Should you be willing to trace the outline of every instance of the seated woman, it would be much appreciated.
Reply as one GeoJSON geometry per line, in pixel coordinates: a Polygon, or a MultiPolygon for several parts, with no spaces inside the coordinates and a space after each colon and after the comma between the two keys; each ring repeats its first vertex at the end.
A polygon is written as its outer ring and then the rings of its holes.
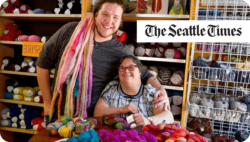
{"type": "Polygon", "coordinates": [[[100,96],[100,97],[96,104],[94,113],[94,117],[99,117],[105,114],[118,114],[122,117],[126,117],[133,113],[134,120],[137,126],[141,125],[143,126],[151,123],[155,124],[160,123],[164,121],[169,123],[173,123],[174,121],[172,113],[168,110],[164,112],[163,106],[155,108],[153,104],[153,95],[157,90],[149,84],[143,85],[140,78],[141,73],[144,69],[144,68],[140,61],[134,56],[129,55],[120,59],[118,65],[118,69],[119,81],[111,81],[106,87],[100,96]]]}

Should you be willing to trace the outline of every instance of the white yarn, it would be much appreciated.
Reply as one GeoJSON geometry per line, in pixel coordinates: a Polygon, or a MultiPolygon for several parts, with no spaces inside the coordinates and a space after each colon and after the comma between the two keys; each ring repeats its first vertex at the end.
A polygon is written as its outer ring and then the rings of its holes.
{"type": "Polygon", "coordinates": [[[135,55],[139,56],[143,56],[145,52],[145,50],[146,50],[144,45],[140,45],[136,48],[135,49],[135,55]]]}
{"type": "Polygon", "coordinates": [[[202,98],[201,101],[201,106],[213,107],[212,108],[214,107],[214,101],[210,99],[208,99],[202,98]]]}
{"type": "Polygon", "coordinates": [[[200,105],[201,99],[199,94],[197,93],[191,93],[190,98],[190,103],[194,103],[198,105],[200,105]]]}

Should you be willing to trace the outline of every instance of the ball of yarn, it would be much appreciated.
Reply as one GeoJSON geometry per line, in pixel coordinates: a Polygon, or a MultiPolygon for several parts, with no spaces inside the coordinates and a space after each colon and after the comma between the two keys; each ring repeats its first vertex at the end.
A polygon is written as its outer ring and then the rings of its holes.
{"type": "Polygon", "coordinates": [[[58,134],[62,137],[66,138],[70,138],[71,136],[71,132],[70,128],[67,127],[64,125],[60,127],[58,131],[58,134]]]}
{"type": "Polygon", "coordinates": [[[140,135],[144,136],[147,142],[158,142],[158,141],[154,135],[148,132],[142,132],[142,134],[140,135]]]}
{"type": "Polygon", "coordinates": [[[88,118],[87,121],[89,122],[90,126],[90,130],[94,130],[97,125],[97,120],[94,118],[88,118]]]}
{"type": "Polygon", "coordinates": [[[99,138],[98,133],[94,130],[90,130],[89,132],[91,139],[92,140],[89,142],[93,142],[91,141],[96,142],[99,142],[99,138]]]}
{"type": "Polygon", "coordinates": [[[181,57],[186,57],[186,48],[182,47],[176,49],[179,50],[181,54],[181,57]]]}
{"type": "Polygon", "coordinates": [[[65,142],[78,142],[78,139],[76,137],[72,137],[70,138],[65,142]]]}
{"type": "Polygon", "coordinates": [[[227,101],[215,101],[214,103],[214,107],[217,108],[228,109],[229,107],[229,105],[227,101]]]}
{"type": "Polygon", "coordinates": [[[200,103],[201,99],[199,94],[197,93],[191,93],[190,98],[190,103],[194,103],[198,105],[200,105],[200,103]]]}
{"type": "Polygon", "coordinates": [[[143,56],[144,55],[146,50],[144,45],[138,45],[135,49],[135,55],[139,56],[143,56]]]}
{"type": "Polygon", "coordinates": [[[245,99],[245,103],[248,104],[250,104],[250,94],[248,94],[245,99]]]}
{"type": "Polygon", "coordinates": [[[91,138],[89,132],[85,131],[85,132],[80,133],[78,137],[78,141],[83,142],[89,142],[91,138]]]}
{"type": "Polygon", "coordinates": [[[72,121],[74,124],[78,123],[82,123],[83,122],[83,118],[79,117],[75,117],[77,118],[73,118],[72,121]]]}
{"type": "Polygon", "coordinates": [[[163,53],[163,57],[166,58],[174,59],[178,59],[182,56],[181,55],[180,51],[175,48],[168,48],[164,50],[163,53]]]}
{"type": "Polygon", "coordinates": [[[134,129],[129,129],[131,130],[127,130],[125,133],[126,135],[134,141],[140,141],[140,138],[138,132],[134,129]]]}
{"type": "Polygon", "coordinates": [[[34,35],[32,35],[28,37],[28,41],[33,42],[41,42],[41,37],[34,35]]]}
{"type": "Polygon", "coordinates": [[[249,133],[246,131],[237,131],[235,134],[235,138],[240,142],[242,142],[246,140],[247,140],[248,136],[249,138],[249,133]]]}
{"type": "Polygon", "coordinates": [[[135,48],[133,44],[131,43],[127,45],[128,48],[131,53],[134,54],[135,48]]]}
{"type": "Polygon", "coordinates": [[[170,80],[171,75],[171,71],[169,69],[165,68],[164,68],[160,70],[159,69],[158,75],[158,79],[162,85],[168,85],[168,84],[170,80]]]}
{"type": "Polygon", "coordinates": [[[116,128],[124,130],[124,129],[128,130],[130,128],[130,124],[126,122],[118,122],[120,123],[116,123],[115,126],[116,128]]]}
{"type": "Polygon", "coordinates": [[[230,109],[233,110],[241,111],[246,112],[247,110],[247,105],[243,103],[239,102],[230,102],[230,109]]]}
{"type": "Polygon", "coordinates": [[[54,123],[49,123],[51,124],[48,124],[46,129],[47,131],[48,132],[52,135],[57,135],[58,133],[57,129],[58,131],[58,128],[54,127],[56,126],[52,124],[54,123]]]}
{"type": "Polygon", "coordinates": [[[202,98],[201,101],[201,106],[213,107],[214,105],[214,101],[210,99],[206,99],[202,98]]]}
{"type": "Polygon", "coordinates": [[[59,119],[60,120],[62,121],[63,125],[65,125],[71,120],[70,117],[66,116],[60,116],[59,119]]]}

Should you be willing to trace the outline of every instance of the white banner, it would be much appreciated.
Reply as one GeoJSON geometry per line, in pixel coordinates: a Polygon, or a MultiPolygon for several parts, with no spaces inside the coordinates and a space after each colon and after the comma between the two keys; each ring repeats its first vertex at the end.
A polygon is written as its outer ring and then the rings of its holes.
{"type": "Polygon", "coordinates": [[[236,20],[232,21],[228,20],[218,21],[199,21],[177,20],[154,20],[156,21],[150,20],[137,20],[137,42],[250,42],[250,20],[246,21],[241,20],[239,21],[236,20]]]}

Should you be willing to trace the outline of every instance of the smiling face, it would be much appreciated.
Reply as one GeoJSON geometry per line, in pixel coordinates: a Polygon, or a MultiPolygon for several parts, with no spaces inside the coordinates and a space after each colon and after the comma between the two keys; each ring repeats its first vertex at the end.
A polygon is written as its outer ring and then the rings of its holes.
{"type": "Polygon", "coordinates": [[[100,41],[99,42],[108,40],[112,39],[112,34],[114,34],[118,29],[121,23],[122,15],[123,11],[122,7],[117,4],[108,3],[104,3],[101,8],[95,16],[95,37],[96,41],[100,41]]]}
{"type": "MultiPolygon", "coordinates": [[[[120,83],[129,83],[133,82],[133,83],[137,82],[141,82],[140,77],[141,73],[138,67],[134,67],[136,68],[132,71],[129,71],[127,67],[126,70],[124,71],[120,71],[120,68],[118,72],[120,73],[118,73],[119,75],[120,83]]],[[[129,58],[125,58],[122,62],[120,66],[121,67],[126,67],[133,65],[137,65],[129,58]]]]}

